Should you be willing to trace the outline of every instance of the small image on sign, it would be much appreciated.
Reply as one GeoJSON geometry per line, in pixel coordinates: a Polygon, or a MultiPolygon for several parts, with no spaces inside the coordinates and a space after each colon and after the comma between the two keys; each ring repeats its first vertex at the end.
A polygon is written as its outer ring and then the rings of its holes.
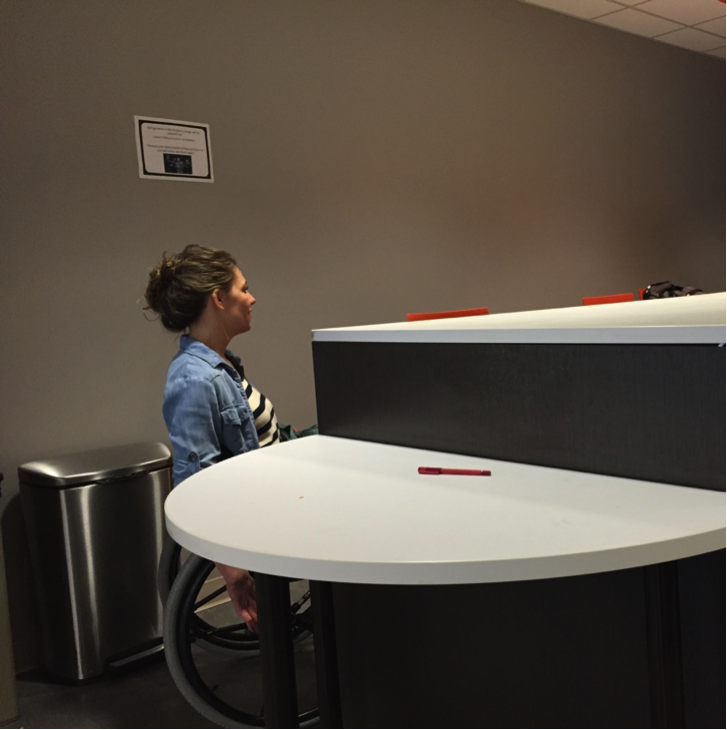
{"type": "Polygon", "coordinates": [[[166,173],[175,174],[181,174],[192,175],[192,157],[189,155],[179,155],[163,153],[164,169],[166,173]]]}

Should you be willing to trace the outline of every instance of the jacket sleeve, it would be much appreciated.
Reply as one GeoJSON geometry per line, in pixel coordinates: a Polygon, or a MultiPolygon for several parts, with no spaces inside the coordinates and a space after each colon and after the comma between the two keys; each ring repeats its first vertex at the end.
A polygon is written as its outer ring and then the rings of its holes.
{"type": "Polygon", "coordinates": [[[221,460],[222,456],[222,419],[217,396],[213,383],[203,378],[186,378],[175,381],[165,392],[163,411],[173,449],[174,468],[173,473],[175,486],[196,472],[221,460]]]}

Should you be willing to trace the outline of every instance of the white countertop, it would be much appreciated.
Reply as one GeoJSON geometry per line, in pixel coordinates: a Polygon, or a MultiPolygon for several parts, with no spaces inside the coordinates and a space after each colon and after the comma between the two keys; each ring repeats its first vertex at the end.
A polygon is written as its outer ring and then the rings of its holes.
{"type": "Polygon", "coordinates": [[[216,561],[275,575],[343,582],[393,584],[444,584],[512,581],[593,573],[663,562],[725,548],[725,493],[323,436],[313,436],[234,457],[198,473],[173,490],[165,505],[169,532],[176,541],[193,552],[216,561]],[[418,466],[491,469],[492,477],[418,475],[418,466]]]}
{"type": "Polygon", "coordinates": [[[725,292],[697,296],[489,315],[318,330],[313,331],[313,342],[347,341],[362,342],[383,342],[516,343],[635,344],[719,344],[725,342],[725,292]]]}

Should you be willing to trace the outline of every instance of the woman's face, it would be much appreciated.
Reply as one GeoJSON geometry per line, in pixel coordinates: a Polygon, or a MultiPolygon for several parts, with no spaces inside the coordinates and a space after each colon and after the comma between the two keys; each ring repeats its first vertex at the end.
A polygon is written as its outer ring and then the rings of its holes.
{"type": "Polygon", "coordinates": [[[251,310],[256,301],[249,291],[247,283],[239,268],[236,268],[234,279],[228,291],[219,291],[219,297],[224,306],[225,328],[230,337],[247,332],[251,329],[251,310]]]}

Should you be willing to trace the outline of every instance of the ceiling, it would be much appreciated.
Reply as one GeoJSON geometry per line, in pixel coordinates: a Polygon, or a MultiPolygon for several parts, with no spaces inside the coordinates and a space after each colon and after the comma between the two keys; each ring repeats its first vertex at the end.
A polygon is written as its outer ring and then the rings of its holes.
{"type": "Polygon", "coordinates": [[[525,2],[630,33],[646,37],[693,51],[725,59],[725,4],[720,0],[520,0],[525,2]]]}

